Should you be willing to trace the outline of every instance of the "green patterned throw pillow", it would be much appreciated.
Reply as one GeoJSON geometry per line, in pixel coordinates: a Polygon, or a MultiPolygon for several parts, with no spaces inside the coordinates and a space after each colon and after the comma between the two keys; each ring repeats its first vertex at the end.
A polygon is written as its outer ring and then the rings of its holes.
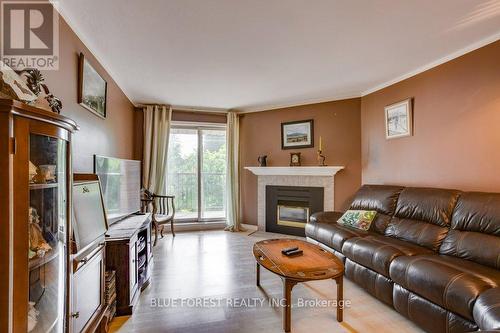
{"type": "Polygon", "coordinates": [[[370,228],[370,226],[376,215],[376,211],[354,210],[347,210],[337,222],[338,223],[350,227],[366,231],[370,228]]]}

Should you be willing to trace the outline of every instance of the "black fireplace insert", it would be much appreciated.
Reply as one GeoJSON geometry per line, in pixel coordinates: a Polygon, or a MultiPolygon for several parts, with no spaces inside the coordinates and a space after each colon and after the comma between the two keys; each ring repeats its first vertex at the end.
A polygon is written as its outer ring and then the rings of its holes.
{"type": "Polygon", "coordinates": [[[305,226],[308,221],[311,214],[324,210],[324,187],[281,186],[276,186],[268,185],[266,188],[266,231],[285,234],[301,236],[305,236],[305,226]]]}

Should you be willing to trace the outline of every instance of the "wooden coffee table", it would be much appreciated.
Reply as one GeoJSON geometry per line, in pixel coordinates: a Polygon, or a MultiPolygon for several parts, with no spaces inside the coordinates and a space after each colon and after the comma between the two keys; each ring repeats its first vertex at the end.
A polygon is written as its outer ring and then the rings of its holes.
{"type": "Polygon", "coordinates": [[[291,325],[291,305],[292,301],[291,294],[292,288],[299,282],[330,279],[335,279],[337,287],[337,322],[343,321],[343,279],[344,267],[342,262],[333,254],[316,245],[304,241],[293,239],[272,239],[258,242],[253,245],[253,252],[257,262],[256,267],[256,284],[260,287],[260,265],[281,277],[283,282],[284,305],[283,314],[283,328],[285,332],[289,332],[291,325]],[[303,255],[290,257],[281,254],[281,250],[285,248],[295,247],[296,246],[303,250],[303,255]]]}

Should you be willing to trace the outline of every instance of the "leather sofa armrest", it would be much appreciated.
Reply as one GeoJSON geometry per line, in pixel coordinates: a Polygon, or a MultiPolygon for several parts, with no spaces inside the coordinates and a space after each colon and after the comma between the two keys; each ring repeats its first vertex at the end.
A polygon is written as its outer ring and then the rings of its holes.
{"type": "Polygon", "coordinates": [[[481,330],[500,330],[500,287],[495,287],[497,288],[492,288],[480,294],[481,295],[477,298],[473,308],[473,316],[475,321],[478,325],[481,330]]]}
{"type": "Polygon", "coordinates": [[[309,220],[309,223],[337,223],[338,219],[343,215],[343,212],[334,211],[331,211],[327,212],[320,212],[312,214],[309,220]]]}

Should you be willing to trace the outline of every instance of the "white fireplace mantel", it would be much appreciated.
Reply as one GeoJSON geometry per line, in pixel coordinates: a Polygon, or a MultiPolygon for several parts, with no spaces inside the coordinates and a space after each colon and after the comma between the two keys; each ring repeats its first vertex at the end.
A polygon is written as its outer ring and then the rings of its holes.
{"type": "Polygon", "coordinates": [[[324,190],[324,211],[334,211],[334,175],[345,167],[341,166],[306,166],[304,167],[244,167],[248,170],[258,176],[257,187],[257,214],[258,230],[266,231],[266,186],[293,186],[322,187],[324,190]]]}
{"type": "Polygon", "coordinates": [[[345,168],[342,166],[306,166],[302,167],[244,167],[253,173],[258,176],[312,176],[333,177],[336,173],[345,168]]]}

